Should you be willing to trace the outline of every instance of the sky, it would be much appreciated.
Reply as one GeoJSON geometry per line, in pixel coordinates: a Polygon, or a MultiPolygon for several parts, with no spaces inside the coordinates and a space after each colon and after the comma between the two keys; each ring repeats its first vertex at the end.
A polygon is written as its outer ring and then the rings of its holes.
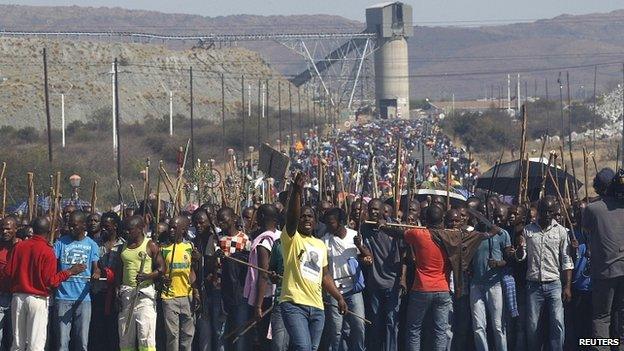
{"type": "MultiPolygon", "coordinates": [[[[403,0],[413,6],[415,25],[455,25],[500,24],[553,17],[563,14],[584,14],[598,12],[607,12],[618,9],[624,9],[624,0],[508,0],[403,0]]],[[[356,20],[363,21],[366,7],[381,1],[373,0],[107,0],[0,0],[2,4],[44,5],[48,6],[71,5],[100,7],[101,6],[151,10],[169,13],[187,13],[213,17],[217,16],[241,14],[270,15],[313,14],[333,14],[356,20]]]]}

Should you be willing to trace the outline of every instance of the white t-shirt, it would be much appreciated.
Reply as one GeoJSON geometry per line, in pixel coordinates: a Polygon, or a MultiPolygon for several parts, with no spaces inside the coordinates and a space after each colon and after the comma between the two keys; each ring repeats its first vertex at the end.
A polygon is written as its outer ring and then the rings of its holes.
{"type": "Polygon", "coordinates": [[[352,229],[346,228],[346,235],[343,239],[328,232],[322,239],[328,250],[328,260],[330,273],[331,273],[336,285],[341,293],[345,293],[353,289],[354,283],[354,277],[349,268],[348,262],[349,258],[357,259],[360,252],[354,244],[354,238],[358,233],[352,229]]]}

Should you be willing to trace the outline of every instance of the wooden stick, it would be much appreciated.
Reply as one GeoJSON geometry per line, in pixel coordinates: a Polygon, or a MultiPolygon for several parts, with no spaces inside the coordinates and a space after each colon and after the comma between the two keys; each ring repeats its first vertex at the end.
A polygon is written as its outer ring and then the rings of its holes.
{"type": "MultiPolygon", "coordinates": [[[[542,168],[542,179],[540,187],[539,198],[543,197],[545,193],[545,187],[547,178],[547,174],[545,170],[542,168]]],[[[555,153],[556,152],[552,151],[549,154],[549,158],[546,170],[549,170],[553,161],[555,158],[555,153]]]]}
{"type": "MultiPolygon", "coordinates": [[[[232,340],[232,344],[235,344],[240,337],[241,337],[254,327],[258,322],[272,311],[275,305],[271,305],[267,310],[263,312],[261,318],[259,319],[253,320],[253,322],[251,323],[243,330],[232,340]]],[[[233,333],[236,334],[238,333],[233,333]]]]}
{"type": "Polygon", "coordinates": [[[530,167],[529,154],[528,152],[526,153],[525,164],[526,164],[524,178],[524,184],[523,188],[524,190],[524,194],[523,199],[524,197],[525,202],[528,202],[528,189],[529,173],[530,167]]]}
{"type": "Polygon", "coordinates": [[[94,214],[96,211],[97,192],[97,180],[94,180],[93,183],[92,187],[91,202],[91,214],[94,214]]]}
{"type": "Polygon", "coordinates": [[[149,173],[150,164],[150,160],[149,156],[146,160],[145,172],[143,190],[143,210],[142,214],[145,221],[146,217],[148,205],[149,193],[149,180],[150,182],[149,173]]]}
{"type": "Polygon", "coordinates": [[[4,179],[6,168],[6,162],[2,162],[2,168],[0,172],[0,179],[4,179]]]}
{"type": "Polygon", "coordinates": [[[50,227],[49,242],[50,244],[54,244],[56,233],[56,227],[58,223],[58,219],[60,212],[60,204],[62,196],[60,192],[61,172],[56,172],[56,181],[54,189],[54,197],[55,195],[54,204],[54,209],[52,213],[51,223],[50,227]]]}
{"type": "Polygon", "coordinates": [[[400,204],[401,190],[400,192],[401,166],[401,157],[402,139],[399,137],[397,137],[397,143],[396,154],[395,163],[396,161],[395,168],[394,191],[395,211],[395,215],[398,214],[400,204]]]}
{"type": "MultiPolygon", "coordinates": [[[[173,189],[171,190],[170,191],[168,180],[166,177],[164,180],[162,178],[163,172],[167,178],[168,176],[162,168],[163,167],[159,168],[159,176],[161,179],[170,198],[170,202],[173,202],[173,192],[172,194],[173,189]]],[[[173,188],[173,184],[171,187],[173,188]]]]}
{"type": "MultiPolygon", "coordinates": [[[[392,223],[388,222],[384,224],[384,226],[401,228],[416,229],[426,229],[426,227],[422,226],[411,225],[398,223],[392,223]]],[[[377,225],[379,223],[374,221],[370,221],[366,220],[368,221],[364,221],[364,223],[369,224],[377,225]]]]}
{"type": "Polygon", "coordinates": [[[162,176],[160,170],[158,173],[157,187],[156,194],[156,199],[157,203],[156,208],[155,221],[156,227],[160,222],[161,202],[161,186],[162,176]]]}
{"type": "Polygon", "coordinates": [[[174,215],[176,215],[181,209],[179,202],[181,198],[180,193],[181,193],[182,181],[186,164],[189,149],[190,139],[188,139],[187,142],[186,149],[185,149],[183,161],[179,176],[177,180],[176,192],[175,193],[175,198],[174,215]]]}
{"type": "Polygon", "coordinates": [[[130,184],[131,196],[132,194],[135,205],[135,209],[138,209],[139,205],[138,201],[133,184],[130,184]]]}
{"type": "Polygon", "coordinates": [[[595,172],[597,175],[598,171],[597,164],[595,157],[596,156],[592,154],[592,160],[595,168],[595,172]]]}
{"type": "Polygon", "coordinates": [[[575,199],[578,199],[578,188],[576,180],[577,179],[575,169],[573,154],[571,150],[569,152],[571,166],[572,170],[572,174],[574,178],[575,181],[573,182],[572,187],[573,194],[575,199]]]}
{"type": "Polygon", "coordinates": [[[574,239],[575,237],[574,232],[574,228],[566,207],[560,192],[558,186],[555,182],[551,173],[549,169],[548,171],[548,175],[551,180],[552,181],[556,191],[557,197],[561,207],[562,207],[564,214],[570,226],[572,238],[574,239]]]}
{"type": "Polygon", "coordinates": [[[6,211],[7,193],[7,179],[5,176],[3,179],[2,177],[3,188],[2,207],[2,218],[6,217],[6,211]]]}
{"type": "Polygon", "coordinates": [[[29,222],[31,222],[33,218],[34,212],[34,188],[33,190],[34,185],[33,183],[34,173],[32,172],[28,172],[27,174],[27,178],[28,200],[28,218],[29,222]]]}
{"type": "MultiPolygon", "coordinates": [[[[357,314],[349,310],[348,309],[346,313],[351,315],[363,321],[367,324],[372,325],[372,322],[368,320],[364,317],[357,314]]],[[[339,307],[330,303],[324,303],[324,305],[337,308],[339,307]]]]}
{"type": "Polygon", "coordinates": [[[528,164],[524,164],[523,160],[526,149],[527,125],[527,117],[526,104],[522,106],[522,130],[521,135],[520,154],[519,158],[520,164],[520,177],[518,193],[518,200],[520,204],[524,198],[523,193],[524,195],[523,185],[524,187],[524,167],[528,168],[528,164]]]}

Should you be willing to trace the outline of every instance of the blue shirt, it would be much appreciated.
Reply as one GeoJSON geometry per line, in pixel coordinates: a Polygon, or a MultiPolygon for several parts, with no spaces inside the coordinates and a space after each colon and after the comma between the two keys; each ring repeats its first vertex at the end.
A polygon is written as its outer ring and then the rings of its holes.
{"type": "Polygon", "coordinates": [[[98,246],[94,240],[88,237],[79,241],[75,240],[69,235],[64,235],[55,243],[54,248],[55,254],[58,260],[58,266],[59,270],[66,270],[75,264],[85,264],[86,270],[78,275],[70,277],[67,281],[61,283],[57,290],[55,295],[57,299],[61,300],[76,301],[90,301],[90,278],[92,274],[92,263],[98,261],[99,257],[99,251],[98,246]]]}
{"type": "Polygon", "coordinates": [[[511,246],[510,236],[507,231],[501,229],[501,233],[481,242],[474,257],[473,258],[471,267],[472,271],[471,283],[478,285],[491,285],[501,281],[503,274],[502,268],[495,268],[493,269],[488,266],[488,261],[490,258],[498,261],[503,260],[504,248],[511,246]]]}

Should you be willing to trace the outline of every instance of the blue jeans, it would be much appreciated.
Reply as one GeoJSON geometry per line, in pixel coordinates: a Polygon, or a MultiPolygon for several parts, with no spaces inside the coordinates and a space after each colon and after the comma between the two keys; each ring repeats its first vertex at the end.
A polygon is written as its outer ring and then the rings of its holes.
{"type": "Polygon", "coordinates": [[[558,280],[553,282],[543,283],[527,281],[527,323],[526,327],[528,350],[540,350],[541,348],[539,337],[538,324],[541,310],[545,304],[548,314],[548,320],[550,324],[549,333],[549,341],[552,351],[558,351],[563,350],[564,338],[564,315],[562,299],[562,289],[561,282],[558,280]]]}
{"type": "Polygon", "coordinates": [[[11,307],[12,295],[9,293],[0,293],[0,350],[4,350],[4,347],[8,350],[12,343],[11,336],[13,334],[11,324],[11,307]],[[9,337],[3,340],[3,335],[7,335],[9,337]]]}
{"type": "Polygon", "coordinates": [[[88,345],[89,328],[91,316],[91,301],[74,301],[56,300],[56,315],[57,327],[59,338],[59,350],[68,350],[69,346],[70,338],[73,337],[73,341],[74,349],[79,350],[87,351],[88,345]]]}
{"type": "MultiPolygon", "coordinates": [[[[339,313],[337,306],[337,302],[333,297],[329,296],[327,300],[332,306],[326,306],[327,324],[326,329],[328,337],[329,351],[344,351],[348,350],[359,351],[365,350],[365,325],[363,320],[351,314],[344,316],[339,313]]],[[[364,304],[362,292],[343,297],[350,311],[360,316],[364,316],[364,304]]]]}
{"type": "Polygon", "coordinates": [[[398,322],[398,316],[400,305],[400,290],[398,287],[390,289],[371,289],[366,292],[368,301],[366,315],[372,324],[366,334],[370,336],[367,340],[367,349],[372,350],[379,350],[392,351],[397,350],[398,322]]]}
{"type": "Polygon", "coordinates": [[[317,351],[323,331],[325,315],[323,310],[314,307],[296,304],[289,302],[281,302],[280,304],[283,321],[289,334],[290,341],[290,345],[294,351],[317,351]]]}
{"type": "Polygon", "coordinates": [[[497,351],[507,351],[507,345],[505,329],[503,322],[503,295],[501,283],[498,282],[492,285],[471,284],[470,289],[470,299],[472,311],[472,319],[476,351],[488,351],[487,324],[488,315],[492,326],[494,343],[497,351]]]}
{"type": "Polygon", "coordinates": [[[206,288],[202,293],[202,314],[200,318],[197,318],[196,325],[196,335],[198,351],[225,351],[223,338],[226,318],[222,303],[221,290],[215,289],[210,289],[206,288]]]}
{"type": "Polygon", "coordinates": [[[271,314],[271,324],[270,322],[272,339],[271,342],[271,351],[287,351],[289,346],[289,335],[284,323],[281,313],[281,304],[275,304],[273,310],[271,314]]]}
{"type": "MultiPolygon", "coordinates": [[[[251,312],[251,308],[246,301],[242,301],[240,304],[228,305],[223,305],[227,315],[226,320],[226,335],[240,327],[250,322],[251,312]]],[[[227,340],[225,342],[225,348],[229,351],[249,351],[251,343],[250,337],[251,333],[246,333],[242,335],[239,333],[232,336],[227,340]],[[234,340],[238,337],[238,340],[234,340]]]]}
{"type": "Polygon", "coordinates": [[[472,336],[468,336],[472,328],[471,318],[470,299],[469,295],[461,295],[463,296],[453,298],[453,302],[451,316],[451,324],[452,336],[450,341],[451,345],[447,345],[447,348],[453,351],[457,351],[461,350],[466,351],[473,350],[472,345],[472,336]]]}
{"type": "Polygon", "coordinates": [[[433,326],[433,351],[440,351],[446,350],[448,339],[446,332],[450,327],[449,319],[452,306],[452,300],[449,292],[425,292],[411,291],[409,296],[406,346],[406,350],[411,351],[417,351],[421,350],[421,333],[424,319],[427,312],[431,311],[433,326]]]}

